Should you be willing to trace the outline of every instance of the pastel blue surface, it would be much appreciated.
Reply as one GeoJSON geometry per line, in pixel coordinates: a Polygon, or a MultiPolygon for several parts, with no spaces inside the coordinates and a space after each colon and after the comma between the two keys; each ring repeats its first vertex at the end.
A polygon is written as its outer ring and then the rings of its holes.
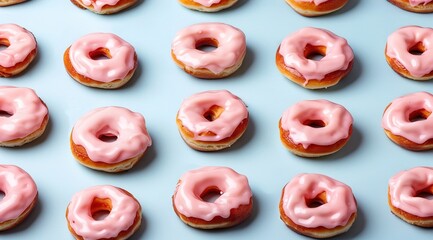
{"type": "Polygon", "coordinates": [[[115,15],[102,16],[78,8],[68,1],[32,0],[25,3],[0,9],[0,23],[17,23],[32,31],[38,42],[39,56],[24,74],[14,78],[0,80],[0,84],[34,88],[50,109],[50,125],[41,139],[22,147],[0,149],[0,163],[19,165],[32,175],[39,188],[39,201],[34,211],[20,226],[0,234],[0,239],[72,239],[65,220],[65,208],[74,193],[90,186],[102,184],[112,184],[129,190],[141,202],[144,222],[132,239],[305,239],[286,227],[279,217],[278,205],[282,188],[296,174],[306,172],[326,174],[351,186],[358,202],[358,218],[348,233],[341,235],[337,239],[431,239],[431,230],[411,226],[390,213],[387,203],[387,180],[398,171],[421,165],[432,165],[433,152],[411,152],[396,146],[385,135],[380,123],[383,110],[395,97],[418,91],[433,91],[432,83],[407,80],[395,74],[385,61],[384,50],[387,36],[401,26],[416,25],[433,27],[432,14],[417,14],[404,11],[385,1],[369,0],[352,0],[339,12],[324,17],[306,18],[298,15],[282,0],[265,1],[243,0],[230,9],[217,13],[202,13],[186,9],[175,1],[144,0],[133,8],[115,15]],[[145,115],[153,144],[142,160],[130,171],[118,175],[94,171],[82,166],[75,161],[69,149],[69,134],[75,122],[85,113],[97,107],[112,105],[124,106],[145,115]],[[202,231],[191,228],[182,223],[172,209],[171,198],[178,178],[186,171],[208,165],[229,166],[248,177],[254,194],[254,213],[248,221],[234,228],[214,231],[202,231]],[[325,28],[347,39],[356,54],[353,71],[338,86],[323,90],[306,90],[284,78],[276,68],[274,59],[277,47],[285,36],[305,26],[325,28]],[[214,89],[227,89],[242,98],[249,108],[250,124],[244,136],[229,150],[212,153],[197,152],[187,147],[179,135],[175,122],[176,113],[182,100],[194,93],[214,89]],[[283,147],[279,140],[278,121],[283,111],[291,105],[301,100],[325,98],[343,105],[351,112],[355,120],[353,136],[345,147],[336,154],[318,159],[307,159],[294,156],[283,147]],[[231,77],[221,80],[204,80],[191,77],[176,66],[170,56],[170,45],[177,31],[192,24],[203,22],[224,22],[240,28],[246,34],[248,50],[243,66],[231,77]],[[136,48],[139,60],[138,70],[130,83],[118,90],[100,90],[83,86],[71,79],[64,69],[62,57],[65,49],[78,38],[90,32],[113,32],[129,42],[136,48]]]}

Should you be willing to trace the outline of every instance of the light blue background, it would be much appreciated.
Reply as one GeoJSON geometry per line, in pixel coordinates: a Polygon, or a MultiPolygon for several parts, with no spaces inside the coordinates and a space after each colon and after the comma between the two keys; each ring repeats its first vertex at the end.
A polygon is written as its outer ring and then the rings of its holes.
{"type": "Polygon", "coordinates": [[[20,226],[0,234],[1,239],[72,239],[65,220],[65,209],[72,195],[76,192],[93,185],[110,184],[125,188],[135,195],[142,205],[144,221],[134,239],[305,239],[286,227],[279,218],[278,205],[282,188],[294,175],[303,172],[323,173],[351,186],[358,201],[358,218],[350,231],[337,238],[378,239],[426,239],[432,236],[431,230],[411,226],[390,213],[387,203],[387,180],[400,170],[422,165],[433,165],[432,152],[411,152],[396,146],[385,135],[380,123],[383,110],[390,101],[399,96],[418,91],[433,91],[432,82],[416,82],[402,78],[392,71],[385,61],[384,50],[387,36],[401,26],[410,25],[433,26],[431,14],[418,14],[406,12],[385,1],[371,0],[352,0],[338,13],[316,18],[306,18],[297,14],[282,0],[242,0],[229,10],[211,14],[188,10],[175,1],[143,0],[136,7],[115,15],[101,16],[78,8],[68,1],[32,0],[25,3],[0,9],[0,23],[18,23],[33,32],[38,42],[39,55],[28,71],[16,78],[0,79],[0,85],[32,87],[48,105],[51,117],[49,127],[41,139],[19,148],[0,148],[0,163],[19,165],[32,175],[39,188],[39,201],[34,211],[20,226]],[[69,149],[69,133],[77,119],[93,108],[111,105],[124,106],[145,115],[153,144],[142,160],[130,171],[119,174],[109,174],[91,170],[80,165],[73,158],[69,149]],[[234,228],[214,231],[197,230],[184,225],[173,212],[171,198],[178,178],[186,171],[208,165],[229,166],[248,177],[254,194],[254,213],[248,221],[234,228]],[[323,27],[347,39],[356,55],[353,71],[338,86],[324,90],[306,90],[284,78],[277,70],[274,59],[277,47],[284,37],[304,26],[323,27]],[[226,151],[211,153],[198,152],[188,148],[179,135],[175,122],[176,113],[183,99],[194,93],[213,89],[227,89],[242,98],[248,106],[251,120],[247,132],[232,148],[226,151]],[[351,112],[355,120],[353,135],[346,147],[336,154],[318,159],[307,159],[294,156],[283,147],[279,140],[278,121],[283,111],[296,102],[304,99],[327,99],[343,105],[351,112]],[[191,24],[211,21],[223,22],[236,26],[246,33],[248,50],[246,58],[240,70],[227,79],[217,80],[196,79],[186,74],[173,63],[170,56],[170,44],[177,31],[191,24]],[[117,34],[135,46],[140,66],[131,82],[120,90],[99,90],[86,87],[73,81],[64,69],[62,57],[64,50],[79,37],[92,32],[111,32],[117,34]]]}

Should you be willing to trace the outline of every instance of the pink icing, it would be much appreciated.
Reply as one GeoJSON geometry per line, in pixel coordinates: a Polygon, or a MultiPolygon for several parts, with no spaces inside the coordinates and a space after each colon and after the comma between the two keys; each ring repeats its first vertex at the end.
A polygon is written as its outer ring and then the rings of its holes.
{"type": "Polygon", "coordinates": [[[183,126],[185,127],[194,134],[194,139],[204,141],[218,141],[231,136],[241,122],[248,117],[248,111],[245,105],[241,99],[226,90],[216,90],[212,91],[207,91],[195,94],[184,100],[178,112],[178,119],[181,120],[183,126]],[[213,121],[210,121],[203,116],[211,107],[216,105],[225,109],[220,116],[213,121]],[[206,136],[201,133],[212,132],[216,135],[214,136],[206,136]]]}
{"type": "Polygon", "coordinates": [[[0,223],[10,220],[18,218],[31,204],[35,198],[37,194],[37,188],[35,183],[29,174],[22,169],[16,166],[10,165],[0,165],[0,191],[4,192],[5,196],[0,202],[0,223]]]}
{"type": "Polygon", "coordinates": [[[246,42],[244,33],[240,30],[227,24],[219,23],[203,23],[190,26],[178,32],[172,43],[172,51],[178,60],[187,66],[195,68],[205,68],[216,74],[223,72],[227,68],[234,66],[244,55],[246,51],[246,42]],[[203,39],[215,39],[218,43],[218,47],[210,52],[206,52],[196,49],[196,42],[203,39]]]}
{"type": "Polygon", "coordinates": [[[414,168],[400,172],[394,176],[389,180],[389,193],[391,201],[393,206],[416,216],[423,217],[433,217],[433,201],[422,197],[417,197],[418,192],[430,187],[433,185],[433,168],[429,167],[416,167],[414,168]]]}
{"type": "Polygon", "coordinates": [[[70,61],[75,70],[80,74],[99,82],[110,82],[116,80],[125,78],[135,65],[135,49],[128,43],[116,35],[109,33],[93,33],[84,36],[71,45],[69,52],[70,61]],[[95,60],[90,57],[89,53],[101,48],[108,49],[112,58],[95,60]]]}
{"type": "Polygon", "coordinates": [[[329,1],[330,0],[296,0],[294,1],[301,2],[314,2],[314,3],[316,6],[329,1]]]}
{"type": "Polygon", "coordinates": [[[12,115],[9,117],[0,117],[0,141],[3,142],[17,139],[25,137],[34,132],[40,128],[46,115],[49,113],[47,108],[33,90],[29,88],[21,88],[9,86],[0,86],[0,110],[12,115]]]}
{"type": "Polygon", "coordinates": [[[152,142],[145,125],[145,120],[141,114],[129,110],[121,107],[102,107],[94,110],[88,113],[78,120],[72,131],[72,139],[75,144],[83,146],[91,160],[97,162],[102,162],[110,164],[117,163],[137,156],[145,152],[147,147],[151,146],[152,142]],[[117,136],[116,140],[112,142],[105,142],[99,139],[100,135],[111,136],[117,136]]]}
{"type": "Polygon", "coordinates": [[[410,114],[418,110],[426,109],[429,113],[433,111],[433,95],[426,92],[417,92],[400,97],[392,101],[385,111],[382,118],[382,127],[395,135],[401,136],[415,143],[421,144],[433,138],[433,133],[431,130],[433,126],[433,115],[424,120],[411,122],[409,118],[410,114]]]}
{"type": "Polygon", "coordinates": [[[308,27],[301,29],[285,38],[280,45],[279,51],[278,53],[283,56],[285,65],[289,70],[293,69],[300,73],[306,80],[304,85],[308,84],[308,80],[321,80],[328,74],[340,70],[346,70],[354,58],[354,55],[352,50],[345,39],[336,35],[329,31],[323,29],[308,27]],[[304,50],[307,45],[318,46],[322,46],[326,47],[326,55],[318,61],[309,59],[304,56],[304,50]]]}
{"type": "Polygon", "coordinates": [[[14,24],[0,24],[0,39],[7,39],[10,45],[7,48],[0,51],[0,66],[5,67],[12,67],[21,62],[25,60],[28,55],[37,47],[36,41],[32,33],[18,25],[14,24]]]}
{"type": "Polygon", "coordinates": [[[132,197],[123,192],[119,189],[113,186],[107,185],[101,185],[88,188],[75,194],[72,198],[68,206],[68,210],[67,219],[71,227],[75,233],[81,236],[86,240],[108,239],[116,237],[121,232],[126,230],[132,226],[140,206],[138,202],[132,197]],[[110,199],[112,204],[112,208],[109,214],[102,220],[96,220],[92,217],[91,210],[91,205],[95,198],[104,199],[110,199]]]}
{"type": "Polygon", "coordinates": [[[209,7],[213,5],[214,4],[219,4],[217,3],[221,2],[221,0],[193,0],[193,1],[202,5],[206,7],[209,7]]]}
{"type": "Polygon", "coordinates": [[[353,123],[353,119],[351,115],[343,106],[326,100],[305,100],[295,104],[286,110],[281,117],[281,128],[289,132],[289,138],[296,144],[302,144],[305,149],[312,144],[325,146],[334,144],[336,142],[349,136],[349,131],[353,123]],[[307,120],[320,120],[324,122],[326,126],[319,128],[315,128],[308,125],[304,124],[307,120]]]}
{"type": "Polygon", "coordinates": [[[329,229],[346,225],[352,214],[357,213],[357,206],[351,188],[345,184],[335,180],[327,176],[319,174],[299,174],[292,179],[283,189],[282,204],[285,215],[291,219],[296,224],[309,228],[324,227],[329,229]],[[306,199],[313,199],[323,192],[326,192],[326,203],[320,206],[313,208],[307,207],[306,199]]]}
{"type": "Polygon", "coordinates": [[[431,0],[409,0],[410,5],[412,6],[416,6],[421,5],[421,4],[426,5],[431,2],[433,1],[431,0]]]}
{"type": "Polygon", "coordinates": [[[103,10],[102,9],[105,5],[109,5],[113,6],[117,4],[120,1],[118,0],[82,0],[83,4],[87,6],[93,6],[94,9],[99,12],[99,11],[103,10]]]}
{"type": "Polygon", "coordinates": [[[416,77],[421,77],[433,71],[433,29],[416,26],[407,26],[399,29],[393,33],[388,37],[386,49],[386,55],[391,58],[394,58],[404,66],[410,74],[416,77]],[[411,54],[408,50],[418,43],[422,43],[426,49],[424,53],[420,55],[411,54]]]}
{"type": "Polygon", "coordinates": [[[188,217],[192,217],[202,219],[206,221],[211,221],[214,217],[219,216],[223,218],[228,218],[230,215],[230,210],[235,209],[242,205],[248,205],[250,202],[252,197],[252,193],[246,177],[236,172],[232,169],[227,167],[203,167],[199,169],[189,171],[182,176],[177,184],[175,193],[173,197],[173,202],[178,212],[188,217]],[[209,187],[217,187],[221,192],[221,194],[213,203],[204,201],[200,196],[209,187]]]}

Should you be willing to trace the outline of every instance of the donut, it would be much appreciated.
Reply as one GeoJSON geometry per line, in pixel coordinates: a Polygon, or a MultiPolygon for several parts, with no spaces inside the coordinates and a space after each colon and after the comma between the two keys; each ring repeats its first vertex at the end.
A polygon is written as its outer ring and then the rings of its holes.
{"type": "Polygon", "coordinates": [[[338,36],[327,30],[317,28],[307,27],[301,29],[285,38],[279,46],[276,55],[276,64],[278,69],[284,76],[297,84],[309,89],[313,89],[326,88],[335,85],[344,77],[349,73],[352,68],[354,57],[353,51],[344,38],[338,36]],[[318,55],[324,56],[319,60],[315,60],[311,58],[318,55]]]}
{"type": "Polygon", "coordinates": [[[24,2],[27,0],[0,0],[0,7],[3,7],[12,5],[24,2]]]}
{"type": "Polygon", "coordinates": [[[382,126],[388,138],[398,145],[404,148],[415,151],[428,150],[433,148],[433,133],[429,130],[433,128],[433,119],[430,115],[433,110],[433,95],[426,92],[418,92],[410,94],[398,98],[392,101],[385,109],[382,118],[382,126]]]}
{"type": "Polygon", "coordinates": [[[68,73],[73,79],[82,84],[91,87],[109,89],[119,88],[128,82],[133,75],[138,65],[137,55],[133,46],[115,34],[107,33],[91,33],[80,38],[64,51],[64,64],[68,73]]]}
{"type": "Polygon", "coordinates": [[[394,71],[404,77],[415,80],[428,80],[433,78],[433,48],[431,44],[433,41],[433,28],[414,26],[407,26],[401,28],[394,32],[388,37],[385,50],[385,56],[388,63],[394,71]]]}
{"type": "Polygon", "coordinates": [[[353,118],[347,109],[340,105],[327,100],[305,100],[297,103],[285,110],[279,122],[280,137],[281,141],[286,148],[293,153],[299,156],[308,157],[318,157],[328,155],[336,152],[344,146],[352,135],[353,118]]]}
{"type": "Polygon", "coordinates": [[[433,1],[431,0],[387,0],[391,3],[398,7],[407,11],[419,13],[429,13],[433,12],[433,1]]]}
{"type": "Polygon", "coordinates": [[[253,204],[252,193],[246,176],[240,174],[228,167],[208,166],[186,172],[182,175],[177,184],[172,200],[174,211],[183,222],[192,227],[202,229],[206,229],[227,228],[239,224],[248,218],[252,212],[253,204]],[[205,201],[203,198],[210,193],[219,194],[218,198],[213,202],[205,201]]]}
{"type": "Polygon", "coordinates": [[[171,50],[171,54],[172,58],[177,65],[187,73],[198,78],[203,78],[214,79],[227,77],[236,71],[241,65],[246,53],[246,42],[244,33],[240,30],[230,25],[222,23],[203,23],[190,26],[178,32],[172,43],[171,50]],[[208,52],[199,49],[204,46],[212,46],[216,48],[212,51],[208,52]]]}
{"type": "Polygon", "coordinates": [[[133,235],[140,227],[142,218],[141,205],[133,195],[124,189],[109,185],[103,185],[99,186],[94,186],[81,191],[74,194],[66,210],[66,217],[69,231],[77,239],[126,239],[133,235]],[[97,213],[109,212],[103,219],[97,219],[97,213]]]}
{"type": "Polygon", "coordinates": [[[22,169],[13,165],[0,165],[0,191],[5,194],[3,198],[0,202],[0,232],[14,227],[23,221],[29,214],[36,204],[38,192],[36,184],[30,175],[22,169]]]}
{"type": "Polygon", "coordinates": [[[0,86],[0,115],[3,117],[0,117],[0,146],[5,147],[16,147],[32,141],[41,136],[45,130],[49,120],[48,110],[45,104],[32,89],[28,88],[15,87],[11,86],[0,86]]]}
{"type": "Polygon", "coordinates": [[[184,100],[179,108],[176,119],[177,126],[181,136],[188,146],[194,149],[201,151],[215,151],[224,149],[229,147],[237,141],[243,134],[247,127],[249,118],[246,106],[241,99],[230,92],[226,90],[211,90],[197,93],[184,100]]]}
{"type": "Polygon", "coordinates": [[[137,0],[71,0],[72,3],[78,7],[82,9],[86,9],[98,14],[111,14],[116,13],[130,7],[134,5],[139,1],[137,0]]]}
{"type": "Polygon", "coordinates": [[[336,11],[344,7],[348,1],[349,0],[286,0],[286,3],[290,5],[295,11],[301,15],[308,17],[312,17],[319,16],[331,13],[336,11]]]}
{"type": "Polygon", "coordinates": [[[291,181],[287,183],[283,189],[279,205],[280,218],[288,227],[297,233],[316,238],[327,238],[341,234],[349,230],[357,216],[357,203],[350,187],[343,183],[324,175],[318,174],[304,173],[295,176],[291,181]]]}
{"type": "Polygon", "coordinates": [[[433,200],[423,197],[423,193],[425,195],[433,194],[433,168],[429,167],[414,167],[414,168],[400,172],[390,178],[388,185],[388,202],[391,212],[403,220],[410,224],[422,227],[433,227],[433,200]]]}
{"type": "Polygon", "coordinates": [[[235,4],[238,0],[179,0],[179,3],[185,7],[191,9],[204,12],[216,12],[230,7],[235,4]]]}
{"type": "Polygon", "coordinates": [[[95,109],[86,114],[77,121],[72,130],[70,136],[70,147],[73,155],[77,161],[83,165],[92,169],[109,172],[118,172],[127,170],[133,167],[143,155],[152,142],[146,128],[144,117],[140,114],[125,108],[113,106],[111,107],[103,107],[95,109]]]}
{"type": "Polygon", "coordinates": [[[5,46],[6,48],[0,51],[0,77],[11,77],[16,75],[24,71],[29,65],[33,61],[37,54],[37,43],[35,38],[33,34],[29,31],[18,25],[14,24],[0,24],[0,46],[5,46]]]}

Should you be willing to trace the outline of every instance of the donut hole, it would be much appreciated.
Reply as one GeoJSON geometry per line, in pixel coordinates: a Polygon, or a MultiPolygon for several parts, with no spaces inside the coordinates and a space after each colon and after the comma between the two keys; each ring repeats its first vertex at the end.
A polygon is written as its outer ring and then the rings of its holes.
{"type": "Polygon", "coordinates": [[[115,142],[118,138],[117,136],[111,133],[103,133],[105,134],[100,134],[98,137],[98,139],[104,142],[108,142],[107,143],[111,142],[115,142]]]}
{"type": "Polygon", "coordinates": [[[304,57],[310,60],[316,61],[320,61],[322,58],[326,56],[326,47],[324,46],[315,46],[308,44],[307,44],[304,50],[304,57]]]}
{"type": "Polygon", "coordinates": [[[323,192],[319,194],[318,195],[311,199],[305,199],[305,200],[307,207],[312,208],[316,208],[321,206],[327,203],[326,194],[327,193],[323,192]]]}
{"type": "Polygon", "coordinates": [[[8,48],[10,45],[10,44],[9,40],[0,38],[0,51],[1,51],[8,48]]]}
{"type": "Polygon", "coordinates": [[[414,46],[413,46],[408,49],[410,50],[408,50],[410,54],[415,55],[422,55],[426,50],[426,49],[423,43],[421,42],[416,43],[414,46]]]}
{"type": "Polygon", "coordinates": [[[89,53],[90,58],[94,60],[104,60],[111,59],[112,57],[109,50],[106,48],[99,48],[95,50],[90,52],[89,53]]]}
{"type": "Polygon", "coordinates": [[[224,110],[225,109],[221,107],[216,105],[214,105],[210,107],[203,115],[204,118],[211,122],[219,118],[222,113],[224,110]]]}
{"type": "Polygon", "coordinates": [[[433,186],[430,186],[430,187],[423,189],[422,190],[417,192],[416,195],[416,197],[425,198],[423,199],[433,200],[433,186]]]}
{"type": "Polygon", "coordinates": [[[219,188],[215,187],[208,187],[200,196],[200,198],[204,201],[210,203],[214,203],[223,193],[219,188]]]}
{"type": "Polygon", "coordinates": [[[422,109],[414,111],[409,114],[409,121],[412,122],[422,121],[427,119],[430,116],[431,112],[430,112],[425,109],[422,109]]]}
{"type": "Polygon", "coordinates": [[[212,38],[203,38],[205,39],[201,39],[196,42],[195,47],[198,50],[204,52],[211,52],[215,50],[218,46],[219,44],[217,40],[212,38]]]}
{"type": "Polygon", "coordinates": [[[13,113],[3,110],[0,110],[0,117],[8,118],[14,115],[13,114],[13,113]]]}
{"type": "Polygon", "coordinates": [[[307,120],[303,122],[303,126],[304,125],[314,128],[322,128],[326,126],[326,123],[322,120],[307,120]]]}
{"type": "Polygon", "coordinates": [[[4,198],[6,194],[5,195],[5,191],[4,193],[1,189],[0,192],[0,200],[1,202],[4,198]]]}
{"type": "Polygon", "coordinates": [[[94,198],[93,202],[92,202],[90,210],[91,210],[91,215],[94,220],[99,221],[100,221],[106,218],[110,213],[112,209],[112,204],[110,199],[106,198],[102,199],[103,198],[94,198]]]}

